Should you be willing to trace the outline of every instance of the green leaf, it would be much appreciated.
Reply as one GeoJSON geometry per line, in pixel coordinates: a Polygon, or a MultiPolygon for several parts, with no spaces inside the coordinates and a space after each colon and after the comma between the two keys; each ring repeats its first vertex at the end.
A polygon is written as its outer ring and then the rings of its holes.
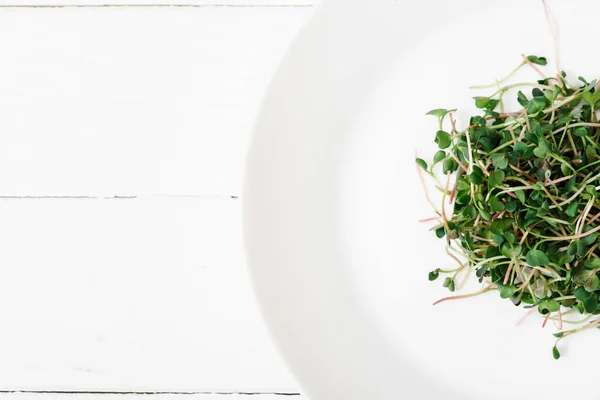
{"type": "Polygon", "coordinates": [[[510,298],[515,295],[517,291],[517,287],[514,285],[508,285],[506,286],[502,285],[499,290],[500,293],[500,297],[504,299],[510,298]]]}
{"type": "Polygon", "coordinates": [[[507,212],[511,212],[511,213],[515,211],[517,207],[517,205],[516,201],[512,200],[505,204],[505,208],[507,212]]]}
{"type": "Polygon", "coordinates": [[[600,258],[598,258],[592,257],[584,262],[584,266],[589,269],[600,269],[600,258]]]}
{"type": "Polygon", "coordinates": [[[475,219],[477,215],[477,211],[475,207],[471,205],[466,207],[465,208],[463,211],[463,215],[472,219],[475,219]]]}
{"type": "Polygon", "coordinates": [[[578,241],[577,242],[577,256],[579,257],[583,257],[587,252],[587,246],[580,240],[578,241]]]}
{"type": "Polygon", "coordinates": [[[488,222],[492,220],[492,217],[490,213],[484,210],[480,210],[480,214],[483,220],[488,222]]]}
{"type": "Polygon", "coordinates": [[[577,182],[576,181],[576,177],[573,177],[567,181],[564,188],[567,193],[571,193],[571,192],[575,191],[576,186],[577,182]]]}
{"type": "Polygon", "coordinates": [[[441,130],[436,133],[435,143],[437,143],[440,149],[445,149],[451,146],[451,144],[452,144],[450,135],[446,132],[441,130]]]}
{"type": "Polygon", "coordinates": [[[593,106],[595,102],[594,101],[593,97],[594,97],[592,93],[588,92],[584,92],[583,94],[582,92],[582,97],[585,102],[591,106],[593,106]]]}
{"type": "Polygon", "coordinates": [[[531,55],[526,58],[531,62],[531,63],[544,66],[547,65],[547,59],[544,57],[540,57],[532,55],[531,55]]]}
{"type": "Polygon", "coordinates": [[[586,291],[584,287],[578,287],[578,288],[574,290],[574,295],[578,301],[584,301],[586,300],[592,296],[592,293],[586,291]]]}
{"type": "Polygon", "coordinates": [[[575,217],[578,213],[579,202],[575,201],[569,205],[566,211],[566,214],[570,217],[575,217]]]}
{"type": "Polygon", "coordinates": [[[465,240],[464,243],[469,251],[473,251],[475,248],[475,246],[470,233],[468,231],[464,236],[465,240]]]}
{"type": "Polygon", "coordinates": [[[517,190],[514,192],[515,194],[521,202],[521,203],[525,204],[526,200],[525,194],[523,190],[517,190]]]}
{"type": "Polygon", "coordinates": [[[533,152],[536,157],[541,158],[545,158],[548,154],[550,150],[548,143],[544,140],[541,140],[537,148],[535,148],[533,152]]]}
{"type": "Polygon", "coordinates": [[[577,255],[578,241],[573,241],[568,247],[567,251],[568,255],[573,256],[577,255]]]}
{"type": "Polygon", "coordinates": [[[458,168],[459,166],[457,162],[452,158],[448,158],[444,161],[443,166],[443,172],[445,175],[449,173],[455,172],[458,168]]]}
{"type": "Polygon", "coordinates": [[[559,360],[561,356],[559,350],[558,351],[556,344],[553,348],[553,352],[552,352],[554,360],[559,360]]]}
{"type": "Polygon", "coordinates": [[[446,154],[443,150],[439,150],[435,155],[433,159],[434,163],[435,164],[436,164],[442,161],[446,158],[446,154]]]}
{"type": "Polygon", "coordinates": [[[452,292],[454,292],[455,288],[455,284],[451,277],[447,277],[449,278],[446,278],[442,286],[447,288],[452,292]]]}
{"type": "Polygon", "coordinates": [[[544,187],[544,185],[540,182],[538,182],[532,185],[533,190],[538,191],[542,191],[544,187]]]}
{"type": "Polygon", "coordinates": [[[514,152],[521,156],[525,154],[528,150],[528,146],[523,142],[519,142],[514,145],[514,152]]]}
{"type": "Polygon", "coordinates": [[[505,173],[501,170],[495,170],[491,175],[490,173],[489,182],[489,187],[491,188],[501,186],[504,181],[505,177],[505,173]]]}
{"type": "Polygon", "coordinates": [[[470,178],[471,183],[475,184],[476,185],[481,185],[484,181],[485,177],[483,172],[479,167],[475,166],[473,168],[473,172],[471,173],[470,178]]]}
{"type": "Polygon", "coordinates": [[[588,136],[588,131],[586,127],[580,126],[578,127],[576,127],[573,132],[575,136],[579,137],[583,137],[588,136]]]}
{"type": "Polygon", "coordinates": [[[441,121],[448,114],[451,112],[453,112],[457,111],[456,109],[452,110],[442,109],[435,109],[430,111],[425,115],[430,115],[438,117],[441,121]]]}
{"type": "Polygon", "coordinates": [[[598,306],[598,299],[594,296],[592,296],[587,299],[583,301],[584,309],[585,307],[586,312],[590,313],[594,313],[597,310],[598,306]]]}
{"type": "Polygon", "coordinates": [[[480,109],[485,109],[488,105],[490,101],[490,98],[486,97],[476,97],[474,98],[476,107],[480,109]]]}
{"type": "MultiPolygon", "coordinates": [[[[598,234],[590,234],[580,239],[580,241],[583,245],[588,246],[596,242],[597,238],[598,238],[598,234]]],[[[600,263],[598,263],[598,267],[600,268],[600,263]]],[[[592,259],[595,260],[596,260],[596,258],[592,259]]]]}
{"type": "Polygon", "coordinates": [[[546,105],[546,99],[543,97],[534,97],[534,98],[530,100],[527,106],[527,110],[528,114],[536,114],[544,109],[546,105]]]}
{"type": "Polygon", "coordinates": [[[435,281],[439,276],[439,269],[437,269],[429,273],[429,281],[435,281]]]}
{"type": "Polygon", "coordinates": [[[577,268],[576,272],[573,275],[573,280],[576,284],[583,285],[585,289],[589,292],[593,292],[600,288],[600,279],[597,275],[597,271],[584,268],[577,268]]]}
{"type": "Polygon", "coordinates": [[[503,234],[499,233],[498,233],[494,236],[493,240],[495,243],[499,245],[499,246],[503,244],[505,239],[503,234]]]}
{"type": "Polygon", "coordinates": [[[596,91],[593,95],[593,99],[594,105],[597,105],[600,100],[600,91],[596,91]]]}
{"type": "Polygon", "coordinates": [[[557,301],[550,299],[549,300],[545,300],[539,304],[538,308],[539,312],[545,315],[549,313],[556,312],[560,309],[560,305],[557,301]]]}
{"type": "Polygon", "coordinates": [[[500,169],[505,169],[508,167],[509,161],[507,155],[503,153],[502,154],[496,153],[491,156],[493,163],[494,167],[500,169]]]}
{"type": "Polygon", "coordinates": [[[446,232],[444,227],[437,228],[435,232],[437,237],[441,239],[442,238],[446,235],[446,232]]]}
{"type": "Polygon", "coordinates": [[[495,196],[494,196],[490,198],[489,204],[493,212],[499,213],[505,210],[505,206],[503,202],[495,196]]]}
{"type": "Polygon", "coordinates": [[[550,261],[547,255],[543,252],[539,250],[530,250],[526,255],[526,259],[527,263],[531,266],[544,266],[549,265],[550,261]]]}
{"type": "Polygon", "coordinates": [[[529,103],[529,101],[527,97],[520,91],[519,90],[517,99],[520,105],[524,107],[527,107],[529,103]]]}
{"type": "Polygon", "coordinates": [[[427,171],[428,167],[426,162],[422,159],[418,158],[417,157],[416,162],[420,167],[426,171],[427,171]]]}

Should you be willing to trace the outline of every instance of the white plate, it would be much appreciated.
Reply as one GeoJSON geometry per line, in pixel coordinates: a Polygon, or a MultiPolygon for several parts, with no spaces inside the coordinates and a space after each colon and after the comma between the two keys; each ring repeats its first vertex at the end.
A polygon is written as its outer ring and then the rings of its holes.
{"type": "MultiPolygon", "coordinates": [[[[423,114],[434,108],[459,108],[459,122],[472,112],[470,85],[494,82],[519,63],[521,53],[547,56],[551,62],[545,70],[553,74],[554,49],[541,1],[332,1],[326,2],[297,40],[280,69],[267,96],[249,155],[245,197],[246,243],[251,270],[265,318],[284,357],[312,400],[434,399],[561,399],[567,396],[597,396],[590,384],[597,376],[592,360],[600,356],[600,333],[594,330],[561,344],[563,359],[552,360],[553,328],[542,330],[540,318],[534,317],[518,328],[513,324],[526,312],[492,293],[480,298],[432,306],[433,301],[449,293],[438,282],[429,283],[426,274],[435,268],[452,264],[443,253],[443,244],[416,221],[431,215],[420,190],[414,163],[415,147],[425,156],[432,156],[436,122],[423,114]]],[[[595,45],[600,1],[548,1],[560,28],[561,67],[577,76],[600,77],[600,57],[595,45]]],[[[523,70],[522,79],[538,79],[532,70],[523,70]]]]}

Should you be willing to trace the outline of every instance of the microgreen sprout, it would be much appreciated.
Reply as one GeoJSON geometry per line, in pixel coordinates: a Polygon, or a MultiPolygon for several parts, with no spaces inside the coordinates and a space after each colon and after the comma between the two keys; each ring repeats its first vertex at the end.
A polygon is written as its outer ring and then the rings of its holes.
{"type": "MultiPolygon", "coordinates": [[[[576,86],[569,84],[563,71],[548,77],[539,69],[548,63],[545,57],[523,55],[522,60],[510,74],[492,84],[472,88],[494,90],[493,95],[474,97],[475,107],[481,111],[463,123],[465,129],[459,129],[453,114],[456,110],[436,109],[426,114],[436,117],[435,140],[438,150],[429,163],[424,159],[415,159],[422,183],[424,175],[435,180],[436,186],[443,194],[442,204],[436,208],[427,196],[435,215],[420,222],[432,224],[431,230],[446,243],[446,251],[460,266],[450,271],[436,269],[429,273],[429,280],[434,281],[444,275],[443,284],[450,292],[460,291],[465,274],[474,273],[483,287],[478,292],[454,295],[439,300],[434,304],[475,297],[496,290],[502,299],[510,299],[516,306],[525,306],[529,311],[519,322],[536,313],[543,316],[543,326],[553,322],[557,327],[557,344],[565,338],[581,331],[600,326],[600,318],[586,322],[600,312],[600,125],[598,119],[600,104],[600,86],[597,81],[580,77],[576,86]],[[506,84],[523,66],[533,69],[541,78],[534,82],[506,84]],[[521,109],[504,113],[504,99],[513,89],[521,109]],[[584,318],[576,321],[567,316],[572,313],[582,314],[584,318]],[[563,324],[580,324],[575,329],[564,330],[563,324]],[[438,180],[441,171],[445,179],[438,180]]],[[[560,359],[560,353],[556,344],[551,351],[553,358],[560,359]]]]}

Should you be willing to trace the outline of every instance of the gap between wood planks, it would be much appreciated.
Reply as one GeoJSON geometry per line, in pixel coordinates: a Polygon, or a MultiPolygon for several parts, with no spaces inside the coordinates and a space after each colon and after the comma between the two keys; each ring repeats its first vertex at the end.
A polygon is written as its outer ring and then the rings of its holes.
{"type": "Polygon", "coordinates": [[[116,200],[130,200],[135,199],[158,198],[222,198],[239,199],[239,196],[235,195],[225,195],[211,194],[197,195],[191,194],[187,195],[167,194],[157,194],[155,195],[125,195],[103,196],[87,196],[83,195],[79,196],[73,196],[65,195],[67,196],[51,195],[29,196],[6,196],[0,195],[0,200],[5,199],[21,199],[25,200],[38,199],[72,199],[89,200],[93,199],[116,200]]]}
{"type": "Polygon", "coordinates": [[[301,396],[301,393],[287,392],[189,392],[183,391],[165,392],[143,391],[59,391],[54,391],[34,390],[30,391],[24,390],[0,390],[0,394],[38,394],[61,395],[135,395],[162,396],[173,395],[188,396],[213,395],[236,396],[259,396],[263,395],[289,397],[301,396]]]}

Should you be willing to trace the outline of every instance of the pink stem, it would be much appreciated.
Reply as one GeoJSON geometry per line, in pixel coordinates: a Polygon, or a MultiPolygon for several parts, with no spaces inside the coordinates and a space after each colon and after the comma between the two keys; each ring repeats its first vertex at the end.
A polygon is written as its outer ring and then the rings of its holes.
{"type": "Polygon", "coordinates": [[[507,210],[502,211],[501,213],[497,214],[493,217],[493,220],[500,219],[505,215],[506,211],[507,210]]]}
{"type": "Polygon", "coordinates": [[[510,275],[512,271],[514,260],[511,260],[511,261],[508,268],[506,273],[505,276],[503,283],[505,285],[507,285],[508,281],[509,281],[510,275]]]}
{"type": "Polygon", "coordinates": [[[468,173],[468,169],[467,168],[458,158],[455,154],[451,153],[450,154],[454,160],[458,163],[462,170],[466,173],[468,173]]]}
{"type": "Polygon", "coordinates": [[[545,327],[550,317],[551,313],[548,313],[545,319],[544,320],[543,325],[542,323],[542,328],[546,328],[545,327]]]}
{"type": "Polygon", "coordinates": [[[550,186],[570,179],[574,176],[572,175],[564,177],[554,180],[555,181],[550,181],[545,183],[545,186],[550,186]]]}
{"type": "Polygon", "coordinates": [[[452,191],[451,194],[449,201],[450,205],[451,204],[453,203],[457,193],[457,187],[455,186],[452,191]]]}
{"type": "Polygon", "coordinates": [[[451,113],[449,113],[449,115],[452,127],[452,132],[456,132],[456,122],[453,117],[453,114],[451,113]]]}
{"type": "Polygon", "coordinates": [[[507,193],[510,197],[514,197],[512,198],[518,199],[518,198],[513,192],[509,192],[507,193]]]}
{"type": "Polygon", "coordinates": [[[587,222],[588,225],[592,223],[598,219],[599,217],[600,219],[600,213],[599,213],[595,215],[591,220],[587,222]]]}
{"type": "Polygon", "coordinates": [[[559,330],[562,330],[563,328],[563,324],[562,313],[559,308],[558,313],[559,330]]]}
{"type": "Polygon", "coordinates": [[[474,293],[463,295],[447,297],[439,300],[432,304],[434,305],[434,306],[446,301],[462,299],[464,299],[478,296],[489,291],[491,289],[489,288],[484,289],[484,290],[474,293]]]}
{"type": "Polygon", "coordinates": [[[580,239],[595,233],[596,232],[600,231],[600,225],[596,227],[584,233],[583,233],[576,235],[565,237],[559,237],[547,239],[550,241],[574,240],[580,239]]]}
{"type": "Polygon", "coordinates": [[[571,269],[570,263],[566,263],[566,266],[568,270],[572,270],[571,269]]]}
{"type": "Polygon", "coordinates": [[[432,218],[422,219],[418,221],[421,223],[425,223],[435,221],[439,219],[441,217],[430,217],[432,218]]]}
{"type": "Polygon", "coordinates": [[[476,219],[474,225],[474,227],[477,227],[479,223],[481,218],[481,214],[479,214],[476,219]]]}
{"type": "Polygon", "coordinates": [[[537,309],[538,308],[534,307],[526,313],[523,317],[516,322],[515,326],[517,326],[521,324],[523,322],[534,313],[537,309]]]}
{"type": "Polygon", "coordinates": [[[527,64],[532,68],[544,79],[546,79],[546,75],[536,66],[523,54],[522,55],[522,56],[527,64]]]}

